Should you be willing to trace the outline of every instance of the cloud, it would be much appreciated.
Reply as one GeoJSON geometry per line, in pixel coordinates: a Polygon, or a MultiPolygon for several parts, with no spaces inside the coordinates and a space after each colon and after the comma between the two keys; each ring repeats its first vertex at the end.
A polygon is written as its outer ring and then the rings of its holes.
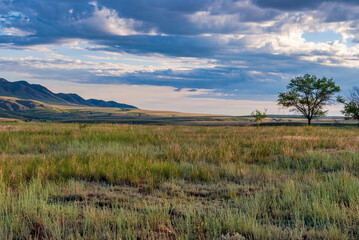
{"type": "Polygon", "coordinates": [[[349,19],[356,19],[358,15],[356,7],[333,1],[257,1],[241,0],[237,1],[225,0],[174,1],[156,0],[151,2],[143,0],[134,2],[129,0],[117,1],[56,1],[48,3],[43,0],[19,0],[22,4],[15,4],[11,1],[4,4],[9,12],[0,16],[3,22],[0,26],[3,32],[11,32],[19,34],[8,34],[0,39],[1,45],[24,47],[35,45],[52,44],[63,44],[78,39],[89,41],[95,45],[91,50],[122,52],[137,54],[159,54],[178,57],[209,57],[218,58],[219,53],[223,55],[235,51],[242,51],[252,47],[254,51],[259,48],[274,54],[290,51],[297,54],[310,47],[300,36],[306,31],[311,32],[326,29],[334,29],[347,38],[352,38],[355,42],[358,37],[358,28],[355,22],[342,23],[342,17],[349,19]],[[292,8],[300,10],[302,6],[308,7],[308,11],[301,11],[295,14],[284,11],[292,8]],[[315,9],[319,3],[323,10],[315,9]]]}
{"type": "Polygon", "coordinates": [[[277,9],[284,10],[298,11],[299,10],[309,10],[318,9],[322,4],[329,3],[343,3],[353,5],[359,5],[358,1],[354,0],[314,0],[316,1],[310,0],[299,0],[301,1],[295,0],[254,0],[254,3],[260,7],[277,9]]]}
{"type": "Polygon", "coordinates": [[[3,71],[16,73],[20,68],[24,80],[33,80],[50,81],[61,80],[67,82],[66,85],[71,85],[70,82],[75,82],[83,84],[116,85],[126,84],[131,85],[147,85],[163,87],[169,86],[175,89],[206,89],[210,90],[199,96],[192,96],[192,98],[206,98],[246,100],[263,100],[274,101],[279,91],[283,91],[289,80],[296,75],[305,73],[309,68],[311,73],[320,76],[334,77],[344,89],[349,89],[359,80],[352,77],[353,73],[357,74],[359,70],[348,72],[345,68],[311,63],[305,60],[298,60],[294,57],[283,55],[271,55],[247,53],[237,56],[238,62],[229,61],[221,63],[208,59],[200,62],[195,58],[176,58],[148,57],[139,61],[131,59],[132,55],[121,55],[114,57],[101,58],[84,56],[88,60],[73,59],[64,55],[44,52],[45,57],[0,57],[0,67],[3,71]],[[117,63],[123,59],[124,63],[117,63]]]}
{"type": "Polygon", "coordinates": [[[191,98],[204,98],[232,100],[255,99],[273,100],[278,92],[282,90],[290,79],[299,74],[308,73],[333,77],[345,88],[355,84],[359,66],[359,35],[359,5],[356,0],[345,1],[243,0],[137,0],[57,1],[33,0],[2,0],[0,4],[0,54],[0,66],[3,71],[15,73],[20,68],[27,78],[58,80],[88,84],[112,84],[147,85],[177,89],[210,89],[200,96],[191,96],[191,98]],[[339,40],[328,41],[323,37],[319,37],[317,42],[309,41],[304,37],[308,33],[319,33],[329,31],[341,37],[339,40]]]}

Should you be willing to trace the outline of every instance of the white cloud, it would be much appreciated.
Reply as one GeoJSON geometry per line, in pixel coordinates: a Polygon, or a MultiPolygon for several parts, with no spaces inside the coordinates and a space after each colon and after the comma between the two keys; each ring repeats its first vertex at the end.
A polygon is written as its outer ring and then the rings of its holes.
{"type": "MultiPolygon", "coordinates": [[[[214,59],[207,59],[187,58],[183,57],[177,58],[172,58],[157,56],[152,56],[140,57],[129,54],[124,54],[113,56],[108,56],[82,55],[86,60],[81,59],[68,55],[61,54],[54,50],[40,46],[35,46],[28,48],[28,50],[45,52],[45,57],[35,57],[31,56],[23,57],[0,57],[0,65],[6,66],[9,71],[13,70],[14,72],[18,71],[20,65],[24,71],[30,71],[36,69],[61,70],[83,70],[98,76],[122,76],[125,74],[140,72],[145,73],[152,73],[156,71],[165,71],[170,69],[172,71],[187,71],[199,68],[213,68],[218,65],[214,59]]],[[[18,50],[8,50],[14,55],[18,55],[18,50]]],[[[72,46],[68,44],[64,46],[66,49],[72,46]]],[[[80,50],[84,50],[87,53],[92,53],[81,48],[80,50]]],[[[78,47],[78,44],[73,45],[78,47]]]]}
{"type": "Polygon", "coordinates": [[[95,9],[92,16],[88,18],[82,19],[75,22],[74,26],[80,26],[91,31],[103,32],[109,34],[121,36],[143,34],[156,34],[152,29],[147,33],[135,30],[142,25],[142,22],[129,18],[123,18],[119,17],[117,11],[104,7],[105,6],[99,7],[96,2],[90,2],[90,5],[93,5],[95,9]]]}

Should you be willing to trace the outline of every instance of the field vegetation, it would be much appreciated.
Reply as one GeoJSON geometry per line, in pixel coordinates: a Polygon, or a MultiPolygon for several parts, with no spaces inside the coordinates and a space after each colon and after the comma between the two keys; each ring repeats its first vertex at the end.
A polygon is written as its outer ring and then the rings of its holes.
{"type": "Polygon", "coordinates": [[[15,123],[0,124],[0,239],[207,239],[359,239],[359,130],[355,126],[338,127],[278,126],[274,127],[228,126],[205,127],[201,126],[156,126],[99,124],[15,123]]]}

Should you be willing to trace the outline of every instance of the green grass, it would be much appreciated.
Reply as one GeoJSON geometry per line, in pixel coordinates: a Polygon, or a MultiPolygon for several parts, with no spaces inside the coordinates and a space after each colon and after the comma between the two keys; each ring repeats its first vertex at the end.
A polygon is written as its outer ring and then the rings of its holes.
{"type": "Polygon", "coordinates": [[[354,127],[245,127],[141,126],[102,124],[98,125],[41,123],[3,123],[0,128],[0,239],[201,239],[359,239],[359,129],[354,127]]]}

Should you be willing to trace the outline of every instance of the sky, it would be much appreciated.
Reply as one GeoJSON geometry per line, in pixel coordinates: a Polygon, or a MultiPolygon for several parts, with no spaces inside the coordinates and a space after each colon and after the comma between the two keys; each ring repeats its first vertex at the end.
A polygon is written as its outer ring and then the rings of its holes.
{"type": "MultiPolygon", "coordinates": [[[[276,104],[278,93],[284,91],[291,78],[307,73],[332,78],[341,87],[343,96],[354,86],[359,86],[359,0],[340,1],[328,0],[155,0],[0,0],[0,76],[11,81],[23,80],[44,85],[54,92],[77,93],[83,97],[110,100],[131,104],[143,109],[235,115],[247,115],[255,109],[268,109],[268,113],[278,114],[287,112],[276,104]]],[[[330,106],[328,115],[340,115],[340,106],[330,106]]]]}

